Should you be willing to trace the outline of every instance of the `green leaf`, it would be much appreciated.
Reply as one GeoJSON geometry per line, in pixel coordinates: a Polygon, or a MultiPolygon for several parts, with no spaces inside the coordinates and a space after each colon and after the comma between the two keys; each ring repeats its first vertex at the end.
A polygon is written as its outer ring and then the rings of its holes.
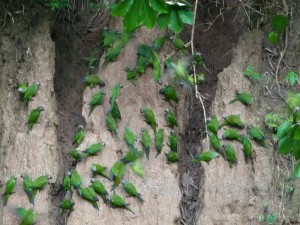
{"type": "Polygon", "coordinates": [[[296,107],[300,106],[300,93],[295,93],[289,92],[288,95],[288,102],[289,106],[293,111],[294,109],[295,111],[296,107]]]}
{"type": "Polygon", "coordinates": [[[161,0],[150,0],[150,4],[152,8],[156,11],[160,13],[167,13],[168,11],[167,5],[166,5],[165,1],[161,0]]]}
{"type": "Polygon", "coordinates": [[[294,140],[300,140],[300,126],[299,126],[295,129],[294,136],[294,140]]]}
{"type": "Polygon", "coordinates": [[[259,73],[255,72],[253,67],[252,66],[248,66],[244,72],[244,75],[247,76],[253,77],[254,79],[259,80],[261,75],[259,73]]]}
{"type": "Polygon", "coordinates": [[[140,18],[142,19],[143,25],[150,29],[152,29],[154,27],[156,20],[156,16],[155,11],[151,8],[149,4],[149,0],[144,0],[143,4],[141,4],[141,16],[140,18]]]}
{"type": "Polygon", "coordinates": [[[278,144],[278,150],[279,154],[286,154],[288,153],[292,150],[293,142],[294,144],[293,139],[293,135],[290,133],[284,137],[279,139],[278,144]]]}
{"type": "Polygon", "coordinates": [[[125,16],[131,7],[133,3],[133,0],[125,0],[123,1],[118,4],[112,9],[111,14],[113,16],[125,16]]]}
{"type": "Polygon", "coordinates": [[[296,178],[300,178],[300,160],[299,160],[294,168],[294,177],[296,178]]]}
{"type": "Polygon", "coordinates": [[[191,25],[193,24],[194,16],[193,12],[188,10],[179,10],[178,13],[180,18],[183,23],[191,25]]]}
{"type": "Polygon", "coordinates": [[[160,29],[164,29],[168,26],[170,19],[170,13],[163,13],[165,14],[160,14],[157,18],[157,22],[158,26],[160,29]]]}
{"type": "Polygon", "coordinates": [[[125,31],[129,32],[134,30],[140,26],[140,17],[141,5],[143,4],[142,1],[138,0],[134,0],[132,6],[129,11],[126,15],[124,19],[123,24],[125,31]]]}
{"type": "Polygon", "coordinates": [[[294,141],[292,149],[292,155],[296,158],[294,159],[299,160],[300,158],[300,141],[294,141]]]}
{"type": "Polygon", "coordinates": [[[287,121],[283,123],[278,127],[277,134],[278,137],[281,138],[285,137],[292,128],[292,123],[291,123],[287,121]]]}
{"type": "Polygon", "coordinates": [[[271,26],[274,32],[275,31],[279,33],[284,31],[289,25],[289,18],[287,16],[281,15],[276,15],[272,17],[271,22],[271,26]]]}
{"type": "Polygon", "coordinates": [[[177,11],[172,10],[174,11],[171,12],[170,21],[170,28],[173,32],[177,34],[181,32],[183,28],[183,25],[179,16],[177,12],[177,11]]]}
{"type": "Polygon", "coordinates": [[[276,216],[271,214],[268,214],[266,217],[266,219],[267,223],[271,225],[276,223],[276,216]]]}
{"type": "Polygon", "coordinates": [[[285,81],[286,81],[292,85],[290,86],[294,86],[295,83],[298,79],[299,78],[297,73],[296,73],[292,71],[290,71],[287,75],[285,79],[285,81]]]}
{"type": "Polygon", "coordinates": [[[273,44],[277,44],[279,39],[278,37],[278,33],[273,31],[271,32],[270,32],[268,36],[268,40],[273,44]]]}

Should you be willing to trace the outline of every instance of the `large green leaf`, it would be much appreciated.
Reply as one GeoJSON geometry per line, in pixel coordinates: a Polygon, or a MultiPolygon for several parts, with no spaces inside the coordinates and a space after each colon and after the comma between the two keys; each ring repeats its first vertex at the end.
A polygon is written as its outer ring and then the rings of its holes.
{"type": "Polygon", "coordinates": [[[171,13],[170,20],[170,28],[173,32],[177,34],[181,32],[183,28],[183,23],[182,23],[177,11],[173,10],[171,13]]]}
{"type": "Polygon", "coordinates": [[[192,11],[188,10],[179,10],[178,13],[182,22],[186,24],[192,25],[193,23],[194,15],[192,11]]]}
{"type": "Polygon", "coordinates": [[[297,128],[295,128],[294,136],[294,140],[300,140],[300,126],[297,126],[297,128]]]}
{"type": "Polygon", "coordinates": [[[166,4],[164,0],[150,0],[150,4],[152,8],[156,11],[160,13],[167,13],[168,11],[167,5],[166,4]]]}
{"type": "Polygon", "coordinates": [[[279,138],[278,145],[278,150],[279,154],[285,154],[289,153],[292,149],[292,147],[294,143],[293,136],[292,134],[289,134],[284,137],[280,139],[279,138]]]}
{"type": "Polygon", "coordinates": [[[123,1],[118,4],[112,9],[111,14],[113,16],[125,16],[129,10],[133,3],[133,0],[125,0],[123,1]]]}
{"type": "Polygon", "coordinates": [[[271,22],[271,26],[274,32],[275,31],[279,33],[284,31],[289,25],[289,20],[287,16],[281,15],[276,15],[272,17],[271,22]]]}
{"type": "Polygon", "coordinates": [[[125,31],[129,32],[134,30],[140,26],[140,19],[141,5],[143,5],[143,2],[139,0],[135,0],[132,5],[132,6],[129,11],[126,15],[124,19],[123,24],[125,31]]]}
{"type": "Polygon", "coordinates": [[[156,20],[156,15],[155,11],[151,8],[149,4],[149,0],[144,0],[143,4],[141,4],[141,14],[140,18],[142,21],[143,25],[150,29],[152,29],[154,27],[156,20]]]}
{"type": "Polygon", "coordinates": [[[294,168],[294,177],[296,178],[300,178],[300,160],[299,160],[294,168]]]}
{"type": "Polygon", "coordinates": [[[157,18],[157,22],[158,26],[160,29],[164,29],[167,28],[168,25],[170,20],[170,13],[163,13],[165,14],[160,14],[157,18]]]}
{"type": "Polygon", "coordinates": [[[292,123],[287,121],[283,123],[278,127],[277,133],[277,137],[278,135],[279,139],[282,138],[287,135],[288,131],[289,133],[292,128],[292,123]]]}

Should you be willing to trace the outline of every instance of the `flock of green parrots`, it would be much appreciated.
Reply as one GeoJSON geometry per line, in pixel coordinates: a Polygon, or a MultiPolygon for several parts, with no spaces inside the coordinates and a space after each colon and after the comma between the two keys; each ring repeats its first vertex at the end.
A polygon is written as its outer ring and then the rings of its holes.
{"type": "MultiPolygon", "coordinates": [[[[134,213],[122,197],[116,194],[109,195],[107,190],[103,183],[94,177],[99,175],[113,182],[112,189],[114,191],[122,183],[124,189],[129,195],[137,198],[140,202],[144,201],[134,184],[128,181],[121,181],[126,169],[126,165],[130,164],[137,175],[143,176],[143,170],[136,161],[145,155],[148,161],[152,142],[151,136],[147,127],[141,130],[140,140],[143,150],[139,150],[136,146],[137,137],[127,125],[124,129],[124,140],[129,148],[121,160],[116,161],[108,173],[106,167],[96,163],[91,164],[91,171],[93,175],[90,185],[86,187],[82,187],[82,179],[78,172],[74,169],[66,173],[63,182],[64,191],[73,193],[74,189],[85,200],[90,202],[94,208],[99,209],[98,202],[100,196],[104,203],[112,207],[123,208],[134,213]]],[[[252,145],[248,135],[242,135],[230,126],[242,129],[246,127],[238,115],[229,115],[221,124],[216,117],[209,118],[207,125],[210,142],[216,151],[203,152],[194,158],[193,162],[203,161],[207,163],[221,154],[229,162],[230,166],[237,161],[235,151],[230,144],[222,145],[217,133],[221,127],[228,126],[222,135],[222,139],[236,140],[242,143],[246,159],[250,157],[252,152],[252,145]]],[[[138,75],[145,73],[146,67],[150,65],[153,69],[154,81],[160,81],[160,60],[157,66],[157,52],[169,36],[165,35],[156,39],[151,46],[143,44],[138,47],[137,64],[134,69],[126,68],[127,78],[132,84],[136,85],[138,75]]],[[[192,86],[194,80],[188,73],[187,67],[181,60],[176,64],[169,60],[166,67],[172,67],[172,79],[175,83],[171,85],[167,84],[158,91],[166,101],[178,103],[179,99],[174,86],[192,86]]],[[[104,65],[111,61],[114,61],[133,34],[124,32],[122,34],[105,30],[103,34],[103,43],[106,53],[104,65]]],[[[105,115],[106,127],[118,141],[119,139],[117,131],[118,123],[122,119],[120,110],[116,100],[122,89],[122,84],[116,84],[111,91],[109,99],[110,107],[105,115]]],[[[77,147],[70,151],[70,155],[76,162],[80,162],[91,156],[97,155],[105,148],[105,143],[96,143],[91,145],[83,151],[76,149],[82,142],[85,136],[84,126],[79,126],[72,143],[77,147]]],[[[140,111],[144,118],[146,123],[151,127],[154,134],[154,141],[156,152],[156,157],[162,152],[164,140],[164,129],[158,129],[155,115],[152,109],[144,106],[140,111]]],[[[50,176],[41,176],[34,180],[26,175],[22,175],[23,181],[23,188],[32,206],[38,190],[42,190],[48,183],[50,176]]],[[[180,161],[177,153],[178,139],[173,129],[168,138],[168,145],[170,149],[166,154],[167,163],[174,163],[180,161]]],[[[39,83],[30,84],[19,84],[18,90],[26,104],[38,93],[39,83]]],[[[33,209],[18,208],[16,213],[20,216],[22,225],[29,225],[35,223],[37,216],[33,209]]],[[[16,177],[12,175],[6,183],[3,195],[3,205],[6,205],[10,195],[14,193],[16,182],[16,177]]],[[[106,92],[101,90],[92,95],[90,102],[90,110],[88,116],[92,115],[95,107],[102,105],[106,92]]],[[[85,85],[92,88],[96,86],[105,87],[104,81],[97,75],[88,75],[83,78],[85,85]]],[[[31,130],[45,107],[39,106],[31,111],[28,117],[28,129],[31,130]]],[[[250,126],[248,130],[252,139],[264,146],[264,135],[258,127],[250,126]]],[[[253,96],[244,92],[236,92],[235,97],[230,103],[239,101],[245,105],[251,105],[253,96]]],[[[164,113],[166,122],[171,129],[178,126],[175,114],[169,109],[165,109],[164,113]]],[[[70,198],[66,198],[58,206],[64,211],[72,212],[75,202],[70,198]]],[[[177,50],[186,51],[185,43],[179,38],[173,35],[170,39],[177,50]]],[[[202,62],[201,54],[194,54],[193,61],[196,65],[202,62]]]]}
{"type": "MultiPolygon", "coordinates": [[[[241,119],[239,115],[230,115],[223,118],[223,122],[221,124],[215,115],[208,119],[207,127],[209,139],[211,144],[216,151],[209,151],[202,153],[196,157],[193,162],[202,161],[208,162],[217,157],[221,154],[225,160],[229,162],[230,167],[237,162],[236,152],[232,146],[228,144],[221,145],[221,142],[218,136],[218,130],[223,127],[226,126],[222,135],[222,139],[227,140],[235,140],[239,142],[243,145],[243,150],[246,161],[252,155],[253,149],[252,144],[250,138],[257,142],[257,143],[263,147],[266,147],[265,142],[265,137],[263,131],[259,127],[253,126],[247,126],[247,130],[249,135],[245,134],[242,134],[237,130],[233,128],[242,129],[246,127],[244,122],[241,119]]],[[[235,96],[229,103],[230,104],[239,101],[246,106],[251,105],[253,100],[252,96],[249,93],[236,91],[235,96]]]]}

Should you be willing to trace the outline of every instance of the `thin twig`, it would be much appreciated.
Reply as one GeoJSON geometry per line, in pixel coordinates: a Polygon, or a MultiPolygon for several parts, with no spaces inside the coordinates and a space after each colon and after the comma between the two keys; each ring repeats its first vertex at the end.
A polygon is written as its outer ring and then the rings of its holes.
{"type": "MultiPolygon", "coordinates": [[[[199,101],[201,104],[203,111],[205,127],[206,137],[206,141],[207,149],[209,149],[208,133],[206,124],[207,122],[206,112],[202,97],[198,90],[196,79],[196,67],[194,63],[193,65],[193,75],[194,79],[195,97],[200,100],[199,101]]],[[[195,27],[197,10],[198,4],[198,0],[195,0],[193,24],[192,26],[191,41],[190,40],[192,55],[196,54],[195,53],[194,44],[194,39],[195,27]]]]}
{"type": "MultiPolygon", "coordinates": [[[[281,86],[280,86],[278,77],[279,75],[279,68],[285,54],[287,48],[288,42],[288,28],[286,28],[285,33],[285,40],[284,49],[280,52],[280,56],[276,67],[275,78],[276,84],[278,88],[278,90],[279,96],[285,100],[285,99],[282,95],[281,90],[281,86]]],[[[284,7],[287,13],[288,13],[288,10],[285,0],[282,0],[283,4],[286,7],[284,7]]]]}

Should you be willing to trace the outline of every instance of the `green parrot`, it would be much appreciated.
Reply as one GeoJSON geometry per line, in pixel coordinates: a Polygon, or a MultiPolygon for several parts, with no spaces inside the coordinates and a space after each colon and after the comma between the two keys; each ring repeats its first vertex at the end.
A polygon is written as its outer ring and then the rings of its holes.
{"type": "Polygon", "coordinates": [[[203,63],[203,58],[201,53],[200,52],[196,52],[193,56],[193,64],[195,65],[199,65],[203,63]]]}
{"type": "Polygon", "coordinates": [[[107,173],[106,170],[107,168],[99,164],[93,163],[91,166],[91,170],[94,176],[96,175],[100,175],[108,179],[108,180],[112,180],[111,179],[107,173]]]}
{"type": "Polygon", "coordinates": [[[78,170],[73,169],[72,171],[71,169],[71,182],[72,186],[73,186],[77,189],[79,189],[81,187],[82,183],[82,178],[77,171],[78,170]]]}
{"type": "Polygon", "coordinates": [[[155,144],[157,152],[156,158],[160,153],[161,153],[163,145],[164,137],[164,131],[163,129],[159,129],[156,133],[155,131],[155,144]]]}
{"type": "Polygon", "coordinates": [[[89,155],[87,154],[75,149],[74,149],[70,151],[70,156],[74,159],[79,162],[80,161],[81,161],[87,157],[89,155]]]}
{"type": "Polygon", "coordinates": [[[85,136],[84,128],[83,125],[79,125],[78,129],[73,138],[73,140],[72,144],[74,145],[74,144],[78,147],[81,143],[83,140],[85,136]]]}
{"type": "Polygon", "coordinates": [[[145,122],[151,126],[155,134],[156,130],[157,124],[154,112],[152,111],[153,110],[147,107],[145,107],[141,109],[140,112],[141,113],[144,115],[145,121],[145,122]]]}
{"type": "Polygon", "coordinates": [[[170,109],[165,109],[164,112],[165,118],[167,122],[168,125],[172,128],[174,128],[174,126],[178,126],[176,117],[175,117],[174,113],[169,110],[170,109]]]}
{"type": "Polygon", "coordinates": [[[143,128],[141,129],[142,133],[141,143],[145,152],[146,157],[149,161],[149,156],[151,144],[151,136],[149,134],[148,129],[143,128]]]}
{"type": "Polygon", "coordinates": [[[111,110],[110,110],[113,117],[114,119],[115,117],[116,122],[120,120],[121,120],[121,114],[119,108],[119,107],[116,101],[114,101],[111,105],[111,110]]]}
{"type": "Polygon", "coordinates": [[[102,151],[104,145],[105,147],[106,145],[103,141],[102,143],[98,143],[90,145],[90,146],[83,152],[89,155],[94,155],[92,156],[96,155],[102,151]]]}
{"type": "Polygon", "coordinates": [[[138,150],[135,148],[136,149],[131,148],[124,156],[121,161],[122,162],[125,164],[131,163],[135,161],[141,157],[142,157],[143,153],[143,152],[138,150]]]}
{"type": "Polygon", "coordinates": [[[144,163],[140,162],[143,160],[140,159],[138,160],[137,160],[131,163],[130,164],[132,171],[137,175],[143,178],[145,174],[144,163]]]}
{"type": "Polygon", "coordinates": [[[177,153],[178,152],[175,152],[171,150],[167,153],[164,154],[166,155],[168,164],[177,162],[179,161],[179,157],[177,153]]]}
{"type": "Polygon", "coordinates": [[[7,182],[5,183],[5,187],[4,192],[2,196],[3,200],[3,206],[6,206],[10,195],[11,195],[15,192],[14,191],[16,184],[17,177],[15,176],[11,176],[7,182]]]}
{"type": "Polygon", "coordinates": [[[243,104],[247,106],[247,105],[251,105],[253,100],[253,98],[251,94],[245,92],[241,92],[235,91],[235,98],[230,101],[229,104],[233,103],[237,101],[239,101],[243,104]]]}
{"type": "Polygon", "coordinates": [[[246,135],[242,135],[243,153],[244,151],[245,160],[247,163],[247,160],[250,156],[251,158],[252,151],[253,153],[252,144],[248,136],[246,135]]]}
{"type": "Polygon", "coordinates": [[[139,193],[138,192],[134,184],[128,181],[123,181],[125,182],[122,182],[124,190],[129,194],[129,196],[135,197],[139,199],[142,202],[144,202],[144,199],[143,199],[141,194],[139,193]]]}
{"type": "Polygon", "coordinates": [[[33,189],[42,190],[48,183],[50,179],[51,179],[53,178],[49,175],[42,175],[44,176],[39,176],[38,178],[33,181],[33,189]]]}
{"type": "Polygon", "coordinates": [[[165,96],[165,100],[170,102],[173,101],[177,103],[179,102],[179,97],[178,99],[177,93],[174,87],[173,87],[169,85],[165,85],[165,87],[160,89],[159,92],[161,94],[165,96]]]}
{"type": "Polygon", "coordinates": [[[131,148],[136,149],[135,145],[136,137],[134,133],[132,132],[128,126],[125,126],[124,131],[124,139],[125,141],[129,147],[131,150],[131,148]]]}
{"type": "Polygon", "coordinates": [[[30,131],[35,123],[36,123],[40,116],[41,111],[44,111],[44,107],[42,106],[40,106],[36,108],[31,111],[28,117],[28,119],[27,121],[29,128],[30,131]]]}
{"type": "Polygon", "coordinates": [[[192,162],[195,162],[193,163],[203,161],[207,163],[208,163],[212,160],[218,157],[219,157],[219,153],[218,153],[214,151],[205,151],[207,152],[203,152],[198,155],[194,158],[192,162]]]}
{"type": "Polygon", "coordinates": [[[110,31],[106,30],[104,31],[103,32],[103,46],[104,48],[111,47],[112,47],[117,38],[119,37],[120,33],[117,31],[110,31]]]}
{"type": "Polygon", "coordinates": [[[170,134],[168,140],[169,138],[169,141],[168,146],[169,146],[171,151],[176,152],[177,152],[177,150],[178,140],[176,135],[174,131],[172,130],[170,134]]]}
{"type": "Polygon", "coordinates": [[[117,124],[115,119],[110,112],[107,112],[106,115],[106,122],[107,128],[113,135],[117,137],[117,124]]]}
{"type": "Polygon", "coordinates": [[[32,85],[28,87],[24,94],[23,98],[26,104],[28,104],[28,103],[37,93],[39,89],[40,84],[38,81],[37,83],[33,83],[32,85]]]}
{"type": "Polygon", "coordinates": [[[22,174],[21,176],[23,179],[23,188],[28,197],[29,201],[32,205],[34,205],[34,201],[37,190],[33,188],[34,181],[27,175],[22,174]]]}
{"type": "Polygon", "coordinates": [[[60,208],[62,209],[62,213],[65,211],[73,211],[73,206],[74,208],[75,203],[70,197],[69,199],[65,199],[60,202],[59,207],[60,208]]]}
{"type": "Polygon", "coordinates": [[[17,215],[20,217],[21,221],[21,225],[32,225],[36,224],[37,216],[36,212],[31,208],[27,210],[24,208],[17,208],[16,211],[17,215]]]}
{"type": "Polygon", "coordinates": [[[91,186],[98,195],[100,195],[100,196],[106,205],[108,202],[108,197],[107,199],[108,193],[103,183],[100,181],[93,178],[91,180],[92,185],[91,186]]]}
{"type": "Polygon", "coordinates": [[[115,194],[111,196],[110,197],[110,202],[112,206],[112,207],[119,208],[123,208],[133,213],[134,215],[135,213],[127,206],[130,205],[126,203],[122,197],[116,194],[115,194]]]}
{"type": "Polygon", "coordinates": [[[220,124],[219,121],[215,115],[214,116],[207,118],[207,129],[215,134],[217,134],[220,124]]]}
{"type": "Polygon", "coordinates": [[[226,125],[239,128],[240,129],[241,129],[245,128],[245,124],[241,121],[241,119],[239,115],[228,115],[230,116],[224,117],[224,122],[221,124],[219,128],[224,126],[226,125]]]}
{"type": "Polygon", "coordinates": [[[165,35],[157,37],[153,42],[153,50],[158,51],[161,49],[164,44],[166,40],[169,36],[170,35],[166,34],[165,35]]]}
{"type": "Polygon", "coordinates": [[[72,186],[71,179],[71,173],[69,170],[65,175],[63,181],[63,186],[65,191],[71,191],[71,184],[72,186]]]}
{"type": "Polygon", "coordinates": [[[221,143],[218,137],[215,133],[211,132],[208,132],[208,135],[210,139],[210,142],[214,148],[218,151],[222,150],[221,149],[221,143]]]}
{"type": "Polygon", "coordinates": [[[114,185],[113,183],[112,190],[114,190],[118,187],[125,172],[125,164],[120,161],[117,161],[112,167],[110,171],[111,174],[113,179],[114,185]]]}
{"type": "Polygon", "coordinates": [[[79,195],[84,199],[88,201],[92,204],[95,209],[99,210],[99,207],[97,203],[99,200],[99,198],[98,198],[96,193],[92,187],[88,187],[82,188],[82,187],[78,189],[79,195]]]}
{"type": "Polygon", "coordinates": [[[123,87],[123,86],[124,85],[120,84],[117,83],[113,88],[111,91],[110,95],[110,99],[109,101],[111,104],[116,100],[120,93],[120,92],[123,87]]]}
{"type": "Polygon", "coordinates": [[[125,71],[127,74],[127,80],[131,82],[134,86],[136,86],[138,75],[139,77],[140,73],[134,69],[129,69],[131,68],[127,67],[126,66],[125,71]]]}
{"type": "Polygon", "coordinates": [[[84,77],[83,76],[83,80],[86,86],[89,86],[93,88],[93,87],[97,85],[101,86],[105,86],[105,84],[103,80],[101,80],[99,76],[95,74],[96,75],[88,75],[84,77]]]}
{"type": "Polygon", "coordinates": [[[189,75],[190,65],[191,67],[192,58],[189,56],[187,56],[180,59],[178,61],[176,65],[174,62],[167,63],[168,73],[169,79],[171,84],[176,86],[180,85],[182,87],[186,90],[191,91],[194,81],[194,79],[190,79],[191,76],[189,75]]]}
{"type": "Polygon", "coordinates": [[[237,131],[231,128],[227,128],[227,130],[226,128],[222,136],[223,139],[233,140],[237,140],[241,142],[241,138],[242,138],[240,133],[237,131]]]}
{"type": "Polygon", "coordinates": [[[102,105],[103,99],[106,94],[105,92],[101,91],[98,92],[93,95],[89,104],[90,104],[90,110],[88,115],[89,117],[97,105],[102,105]]]}
{"type": "Polygon", "coordinates": [[[265,141],[265,136],[262,130],[258,127],[252,126],[247,127],[248,129],[249,135],[250,133],[251,138],[261,145],[262,147],[266,147],[265,143],[264,139],[265,141]]]}
{"type": "Polygon", "coordinates": [[[162,72],[161,69],[161,64],[159,56],[157,52],[156,51],[152,51],[153,55],[153,58],[152,73],[154,81],[160,83],[161,81],[162,72]]]}
{"type": "Polygon", "coordinates": [[[224,153],[223,151],[224,157],[229,163],[230,168],[232,168],[233,163],[236,163],[237,161],[236,154],[234,148],[229,144],[225,144],[227,145],[223,145],[223,149],[224,147],[225,149],[224,153]]]}
{"type": "Polygon", "coordinates": [[[186,49],[185,44],[183,41],[183,40],[176,36],[173,36],[169,38],[171,39],[173,44],[177,51],[178,50],[184,50],[186,49]]]}
{"type": "Polygon", "coordinates": [[[122,50],[122,47],[120,46],[115,46],[117,47],[112,47],[108,49],[106,54],[105,56],[105,60],[102,66],[102,67],[106,66],[109,62],[115,61],[120,54],[122,50]]]}
{"type": "Polygon", "coordinates": [[[18,92],[20,92],[23,96],[25,94],[28,88],[28,83],[22,83],[18,84],[18,88],[17,86],[18,92]]]}

